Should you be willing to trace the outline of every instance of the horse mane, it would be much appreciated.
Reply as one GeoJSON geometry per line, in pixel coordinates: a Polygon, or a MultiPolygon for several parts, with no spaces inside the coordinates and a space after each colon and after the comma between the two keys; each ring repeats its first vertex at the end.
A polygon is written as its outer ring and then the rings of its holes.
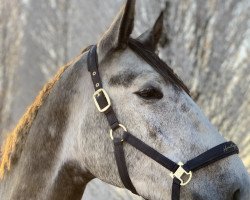
{"type": "Polygon", "coordinates": [[[140,42],[138,40],[130,38],[128,44],[131,49],[138,55],[142,58],[162,76],[166,82],[170,82],[169,81],[179,88],[179,89],[183,89],[190,97],[190,92],[188,88],[180,78],[174,72],[172,68],[171,68],[162,60],[150,49],[148,48],[140,42]]]}
{"type": "Polygon", "coordinates": [[[7,136],[3,144],[1,149],[0,160],[0,181],[4,176],[5,171],[9,171],[11,167],[12,164],[17,160],[21,153],[27,137],[33,122],[36,117],[37,113],[39,109],[43,104],[50,93],[51,90],[57,81],[61,78],[64,71],[82,55],[82,53],[86,52],[89,48],[89,46],[82,51],[80,55],[77,56],[69,62],[60,68],[53,78],[48,82],[47,82],[37,96],[34,101],[28,108],[24,114],[21,118],[16,126],[7,136]]]}

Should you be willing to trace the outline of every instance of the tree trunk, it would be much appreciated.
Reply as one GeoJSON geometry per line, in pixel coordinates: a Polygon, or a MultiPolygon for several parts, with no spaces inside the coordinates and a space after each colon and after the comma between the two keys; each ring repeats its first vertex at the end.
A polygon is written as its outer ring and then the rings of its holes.
{"type": "MultiPolygon", "coordinates": [[[[240,155],[246,166],[250,170],[250,124],[250,14],[250,4],[249,0],[162,0],[137,0],[137,13],[134,34],[135,37],[151,26],[161,10],[165,13],[164,25],[165,29],[160,43],[160,56],[169,64],[191,89],[193,97],[209,118],[225,137],[236,142],[241,150],[240,155]]],[[[36,1],[0,0],[0,131],[0,144],[6,134],[14,127],[26,108],[33,100],[44,83],[54,74],[58,67],[75,56],[87,45],[95,43],[100,36],[107,28],[120,7],[125,2],[121,0],[81,0],[62,0],[36,1]]],[[[89,186],[84,196],[85,200],[117,199],[131,199],[131,193],[109,186],[94,180],[89,186]]]]}

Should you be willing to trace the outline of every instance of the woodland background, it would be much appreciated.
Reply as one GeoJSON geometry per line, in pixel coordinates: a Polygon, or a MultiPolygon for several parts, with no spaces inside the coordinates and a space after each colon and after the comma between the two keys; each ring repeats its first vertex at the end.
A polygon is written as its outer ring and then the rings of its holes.
{"type": "MultiPolygon", "coordinates": [[[[236,142],[241,150],[240,155],[246,167],[250,170],[250,29],[250,0],[138,0],[136,10],[136,21],[133,35],[137,36],[152,25],[162,9],[165,15],[164,24],[165,29],[160,42],[160,56],[168,63],[190,88],[194,99],[213,123],[225,137],[236,142]]],[[[34,99],[45,82],[50,79],[60,66],[79,54],[84,47],[95,42],[109,26],[120,7],[125,1],[121,0],[32,0],[0,0],[0,145],[7,132],[13,128],[28,106],[34,99]]],[[[129,192],[112,187],[95,179],[88,187],[83,199],[88,200],[101,200],[105,199],[116,200],[127,200],[132,198],[129,192]]]]}

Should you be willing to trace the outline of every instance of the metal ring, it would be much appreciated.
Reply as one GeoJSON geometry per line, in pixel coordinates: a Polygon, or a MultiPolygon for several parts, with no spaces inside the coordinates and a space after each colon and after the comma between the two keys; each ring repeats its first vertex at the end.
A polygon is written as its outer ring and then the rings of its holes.
{"type": "MultiPolygon", "coordinates": [[[[120,128],[122,128],[126,133],[127,131],[127,130],[125,126],[121,124],[118,124],[120,128]]],[[[110,131],[110,137],[113,141],[114,139],[113,135],[113,131],[111,128],[110,131]]],[[[123,141],[123,140],[124,139],[120,140],[123,141]]]]}

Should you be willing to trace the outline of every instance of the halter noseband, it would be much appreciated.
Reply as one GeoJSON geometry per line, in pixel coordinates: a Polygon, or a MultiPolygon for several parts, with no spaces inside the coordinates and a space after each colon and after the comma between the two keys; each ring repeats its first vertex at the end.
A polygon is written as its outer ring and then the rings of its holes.
{"type": "Polygon", "coordinates": [[[124,142],[128,143],[164,167],[171,171],[170,175],[173,179],[172,190],[172,200],[180,200],[180,187],[188,184],[192,178],[192,175],[195,171],[231,155],[239,153],[238,147],[232,142],[226,142],[216,146],[203,153],[189,161],[184,164],[182,162],[176,163],[169,159],[128,132],[126,128],[119,122],[113,109],[112,108],[111,101],[107,93],[103,88],[101,78],[99,74],[98,65],[98,59],[96,49],[96,44],[90,48],[87,61],[88,67],[94,86],[95,91],[93,95],[93,99],[97,108],[99,112],[104,113],[111,128],[110,131],[110,136],[114,143],[114,152],[119,174],[124,186],[133,193],[138,195],[138,194],[131,180],[127,169],[123,146],[124,142]],[[113,136],[113,131],[117,130],[118,128],[122,128],[124,132],[121,138],[113,136]],[[186,177],[186,179],[182,178],[186,177]]]}

